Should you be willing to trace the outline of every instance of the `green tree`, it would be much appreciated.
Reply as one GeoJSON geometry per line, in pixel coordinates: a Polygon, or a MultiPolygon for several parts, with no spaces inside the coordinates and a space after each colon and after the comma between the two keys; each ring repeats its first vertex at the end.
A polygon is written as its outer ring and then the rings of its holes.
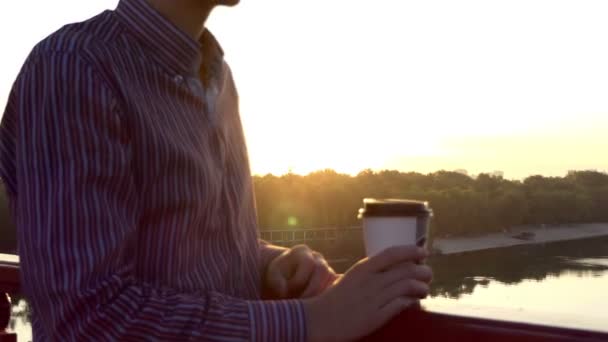
{"type": "Polygon", "coordinates": [[[435,212],[432,228],[436,236],[447,236],[477,234],[501,231],[522,224],[563,224],[583,222],[608,222],[608,175],[591,171],[570,172],[566,177],[555,177],[531,176],[522,181],[511,181],[498,176],[482,173],[474,178],[457,172],[441,171],[429,174],[411,172],[405,173],[392,170],[373,171],[365,169],[354,177],[329,170],[321,170],[304,176],[289,174],[281,176],[266,175],[254,177],[260,226],[264,229],[342,228],[361,224],[355,216],[362,205],[362,199],[367,197],[384,198],[407,198],[428,201],[435,212]]]}

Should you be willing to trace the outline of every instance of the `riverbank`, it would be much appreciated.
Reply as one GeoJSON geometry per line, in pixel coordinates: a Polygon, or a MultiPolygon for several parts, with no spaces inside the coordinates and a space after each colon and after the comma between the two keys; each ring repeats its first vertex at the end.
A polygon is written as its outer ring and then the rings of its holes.
{"type": "Polygon", "coordinates": [[[494,233],[476,237],[464,237],[442,238],[435,239],[433,243],[433,248],[437,254],[451,254],[522,245],[539,244],[562,241],[576,240],[597,237],[608,236],[608,223],[595,223],[591,224],[577,224],[558,226],[535,226],[517,227],[512,229],[508,232],[500,233],[494,233]]]}

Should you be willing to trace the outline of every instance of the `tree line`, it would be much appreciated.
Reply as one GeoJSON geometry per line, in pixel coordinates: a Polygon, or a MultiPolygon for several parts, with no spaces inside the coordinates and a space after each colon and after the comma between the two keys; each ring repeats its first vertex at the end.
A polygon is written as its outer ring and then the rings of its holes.
{"type": "Polygon", "coordinates": [[[608,222],[608,174],[594,171],[573,171],[562,177],[531,176],[523,180],[507,180],[502,177],[483,173],[473,177],[457,172],[443,171],[427,174],[386,170],[377,172],[366,170],[354,176],[338,173],[332,170],[323,170],[303,176],[294,174],[255,176],[254,181],[260,229],[297,229],[359,226],[360,222],[356,217],[357,210],[361,207],[363,198],[404,198],[428,201],[434,212],[432,227],[434,237],[470,235],[501,231],[517,225],[553,225],[598,222],[608,222]]]}
{"type": "MultiPolygon", "coordinates": [[[[532,176],[520,181],[482,173],[474,177],[458,172],[443,171],[427,174],[387,170],[376,172],[367,169],[354,176],[338,173],[332,170],[321,170],[304,176],[290,173],[280,176],[269,175],[253,177],[255,190],[259,224],[262,230],[328,228],[341,228],[361,225],[356,216],[364,198],[406,198],[428,201],[434,212],[432,227],[434,237],[459,236],[501,231],[517,225],[566,224],[597,222],[608,222],[608,174],[594,171],[573,171],[562,177],[532,176]]],[[[0,252],[14,252],[16,248],[16,235],[9,214],[5,192],[0,191],[0,252]]]]}

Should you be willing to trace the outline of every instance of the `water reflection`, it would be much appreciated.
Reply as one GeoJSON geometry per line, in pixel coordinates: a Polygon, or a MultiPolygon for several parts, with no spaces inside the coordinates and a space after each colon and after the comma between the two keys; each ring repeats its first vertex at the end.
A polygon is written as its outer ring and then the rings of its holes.
{"type": "Polygon", "coordinates": [[[441,296],[451,298],[458,298],[465,294],[471,294],[477,286],[485,287],[493,281],[513,285],[526,280],[542,281],[548,277],[558,277],[562,275],[574,275],[581,278],[602,276],[608,269],[608,238],[554,243],[542,245],[530,245],[453,255],[437,256],[428,261],[435,271],[435,276],[432,288],[432,296],[441,296]]]}

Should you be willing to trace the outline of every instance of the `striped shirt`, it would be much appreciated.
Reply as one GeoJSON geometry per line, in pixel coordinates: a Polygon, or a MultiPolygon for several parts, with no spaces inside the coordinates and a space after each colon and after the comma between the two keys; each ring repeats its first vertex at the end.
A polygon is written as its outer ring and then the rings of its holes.
{"type": "Polygon", "coordinates": [[[6,186],[18,234],[24,290],[33,307],[33,327],[35,340],[123,340],[302,341],[306,339],[305,316],[301,300],[260,301],[261,275],[269,261],[283,250],[259,241],[250,171],[234,82],[219,45],[208,31],[197,43],[142,0],[121,0],[116,10],[104,12],[85,22],[67,25],[38,44],[30,54],[14,84],[0,128],[0,173],[6,186]]]}

